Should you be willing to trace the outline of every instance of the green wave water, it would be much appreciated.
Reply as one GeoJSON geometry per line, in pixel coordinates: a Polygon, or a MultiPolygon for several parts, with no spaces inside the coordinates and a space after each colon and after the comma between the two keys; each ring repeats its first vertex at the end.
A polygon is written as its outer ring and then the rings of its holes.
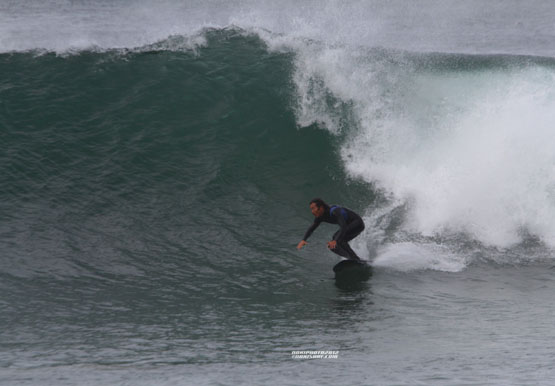
{"type": "Polygon", "coordinates": [[[260,238],[270,244],[280,244],[274,232],[283,233],[283,242],[292,243],[293,234],[301,233],[299,211],[306,206],[307,197],[319,194],[335,199],[349,196],[342,187],[346,180],[331,136],[315,127],[299,131],[294,117],[294,89],[290,79],[292,60],[291,54],[269,53],[262,42],[254,37],[243,37],[233,32],[212,32],[206,47],[196,52],[155,51],[139,53],[103,52],[67,56],[24,54],[8,54],[2,56],[2,72],[13,74],[2,86],[3,108],[2,144],[7,150],[2,156],[3,212],[8,215],[3,224],[3,240],[17,237],[18,242],[6,244],[4,258],[21,258],[21,242],[25,245],[29,271],[14,266],[12,274],[19,275],[46,272],[61,275],[71,274],[94,262],[109,270],[115,264],[138,267],[130,261],[142,255],[179,252],[201,260],[223,259],[221,252],[229,249],[218,234],[222,230],[229,232],[227,241],[237,245],[232,236],[240,231],[247,240],[260,238]]]}
{"type": "MultiPolygon", "coordinates": [[[[29,372],[54,362],[78,365],[133,362],[196,365],[224,358],[235,361],[222,334],[219,354],[198,328],[224,321],[248,350],[257,350],[259,342],[249,342],[240,338],[243,327],[254,331],[268,320],[247,318],[270,293],[276,318],[296,310],[297,290],[303,279],[286,280],[293,270],[309,281],[314,252],[300,261],[293,248],[307,226],[306,206],[311,196],[322,195],[335,200],[352,200],[362,207],[368,200],[367,185],[350,181],[343,172],[334,136],[315,126],[300,130],[295,121],[292,54],[270,53],[260,39],[231,31],[209,31],[206,45],[196,51],[84,52],[67,56],[31,53],[2,54],[0,72],[12,74],[1,85],[2,110],[1,201],[1,274],[3,343],[2,362],[10,369],[30,366],[29,372]],[[169,333],[174,344],[167,348],[156,336],[169,333]],[[54,345],[64,358],[52,359],[45,353],[54,345]],[[141,333],[132,332],[137,324],[143,325],[141,333]],[[246,302],[239,310],[233,303],[246,302]]],[[[18,380],[17,370],[4,375],[13,381],[18,380]]],[[[320,268],[328,272],[328,264],[323,260],[320,268]]]]}

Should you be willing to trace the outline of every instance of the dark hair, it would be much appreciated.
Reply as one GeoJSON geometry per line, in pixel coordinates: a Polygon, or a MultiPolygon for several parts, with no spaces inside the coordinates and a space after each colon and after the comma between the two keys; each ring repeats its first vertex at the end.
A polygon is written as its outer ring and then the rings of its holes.
{"type": "Polygon", "coordinates": [[[326,209],[330,207],[320,198],[315,198],[310,201],[310,206],[313,202],[314,203],[319,207],[323,207],[322,206],[326,209]]]}

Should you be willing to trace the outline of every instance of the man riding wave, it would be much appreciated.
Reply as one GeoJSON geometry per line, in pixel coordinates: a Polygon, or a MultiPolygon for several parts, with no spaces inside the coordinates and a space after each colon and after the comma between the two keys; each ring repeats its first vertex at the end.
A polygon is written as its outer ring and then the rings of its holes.
{"type": "Polygon", "coordinates": [[[365,228],[364,222],[360,216],[352,210],[335,205],[330,206],[319,198],[315,198],[310,203],[310,208],[312,213],[315,217],[314,223],[309,227],[304,236],[297,246],[297,250],[308,244],[306,241],[318,226],[323,222],[340,225],[340,229],[333,235],[332,240],[327,243],[329,249],[341,256],[354,260],[361,260],[347,243],[360,234],[365,228]]]}

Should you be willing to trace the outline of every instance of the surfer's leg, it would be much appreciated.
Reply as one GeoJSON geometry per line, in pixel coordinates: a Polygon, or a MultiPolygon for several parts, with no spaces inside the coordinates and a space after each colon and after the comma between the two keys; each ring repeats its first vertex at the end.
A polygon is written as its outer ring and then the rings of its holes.
{"type": "MultiPolygon", "coordinates": [[[[330,250],[338,255],[346,258],[350,258],[351,256],[348,251],[343,248],[340,243],[336,243],[336,248],[330,250]]],[[[336,237],[340,232],[340,230],[336,232],[335,233],[332,238],[334,240],[336,237]]]]}
{"type": "Polygon", "coordinates": [[[357,254],[353,251],[348,242],[358,236],[365,228],[364,224],[361,219],[360,221],[355,221],[349,224],[345,237],[344,241],[342,243],[338,243],[338,246],[342,248],[348,255],[348,259],[360,260],[357,254]]]}
{"type": "MultiPolygon", "coordinates": [[[[344,242],[339,242],[337,243],[335,248],[330,250],[340,256],[347,258],[347,259],[360,260],[360,259],[353,250],[352,250],[347,241],[342,241],[344,242]]],[[[335,239],[335,238],[339,232],[339,231],[334,234],[333,239],[335,239]]]]}
{"type": "Polygon", "coordinates": [[[330,249],[331,251],[340,256],[344,257],[348,259],[351,259],[351,255],[339,244],[338,243],[334,249],[330,249]]]}
{"type": "Polygon", "coordinates": [[[349,244],[345,241],[341,243],[338,243],[336,248],[334,249],[341,249],[347,253],[347,256],[344,257],[347,257],[348,259],[357,260],[361,260],[358,256],[352,249],[349,244]]]}
{"type": "Polygon", "coordinates": [[[350,241],[359,235],[365,228],[365,226],[361,219],[357,221],[355,221],[348,225],[348,227],[344,238],[346,241],[350,241]]]}

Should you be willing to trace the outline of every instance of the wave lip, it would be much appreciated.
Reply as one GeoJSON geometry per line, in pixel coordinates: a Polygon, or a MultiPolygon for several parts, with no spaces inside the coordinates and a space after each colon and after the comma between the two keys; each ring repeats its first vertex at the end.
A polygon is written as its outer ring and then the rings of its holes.
{"type": "MultiPolygon", "coordinates": [[[[101,51],[117,49],[134,49],[151,45],[166,41],[173,36],[181,36],[183,40],[195,40],[204,28],[221,25],[210,23],[197,11],[198,19],[194,19],[195,12],[188,10],[186,6],[172,5],[168,2],[154,9],[149,4],[138,1],[118,4],[106,1],[94,2],[85,1],[68,4],[62,1],[46,2],[35,2],[31,1],[24,4],[14,3],[10,6],[0,7],[0,52],[13,52],[44,51],[60,53],[77,52],[86,50],[101,51]]],[[[176,39],[169,39],[170,43],[176,43],[176,39]]]]}

